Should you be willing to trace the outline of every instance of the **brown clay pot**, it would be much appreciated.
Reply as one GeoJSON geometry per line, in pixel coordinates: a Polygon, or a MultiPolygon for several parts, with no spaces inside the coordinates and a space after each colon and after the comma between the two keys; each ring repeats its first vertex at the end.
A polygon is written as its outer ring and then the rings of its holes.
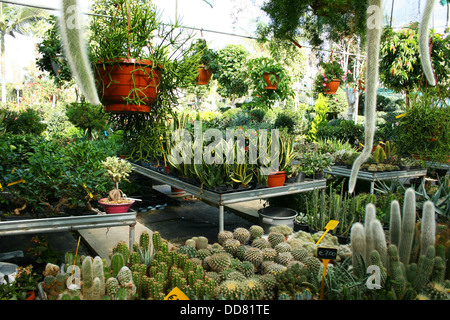
{"type": "Polygon", "coordinates": [[[161,75],[161,68],[152,68],[152,62],[148,60],[143,60],[123,58],[115,61],[108,61],[104,63],[98,62],[96,72],[97,87],[102,103],[105,107],[105,112],[120,113],[126,113],[133,112],[146,113],[150,112],[151,105],[155,103],[157,98],[158,88],[161,75]],[[137,98],[142,99],[142,104],[127,104],[125,100],[129,96],[132,100],[137,98]],[[131,90],[135,91],[130,95],[131,90]]]}
{"type": "Polygon", "coordinates": [[[273,90],[277,89],[277,83],[279,80],[278,78],[273,84],[270,80],[270,76],[274,74],[272,73],[264,73],[264,79],[267,85],[266,85],[265,89],[268,89],[273,90]]]}
{"type": "Polygon", "coordinates": [[[279,171],[277,172],[272,173],[268,176],[267,185],[269,187],[276,187],[283,186],[285,182],[286,176],[286,172],[284,171],[279,171]]]}
{"type": "Polygon", "coordinates": [[[341,80],[335,79],[333,80],[331,80],[324,89],[324,93],[327,94],[336,94],[337,89],[338,90],[341,80]]]}
{"type": "Polygon", "coordinates": [[[199,85],[207,85],[209,82],[212,76],[212,72],[210,69],[206,69],[203,67],[202,67],[198,69],[199,74],[196,80],[196,83],[199,85]]]}

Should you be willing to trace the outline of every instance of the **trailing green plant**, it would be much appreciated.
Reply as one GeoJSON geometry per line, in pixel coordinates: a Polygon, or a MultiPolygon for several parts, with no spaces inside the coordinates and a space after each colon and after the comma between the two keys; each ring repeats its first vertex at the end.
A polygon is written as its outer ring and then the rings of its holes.
{"type": "Polygon", "coordinates": [[[277,63],[274,59],[266,57],[258,57],[260,58],[255,58],[248,61],[249,75],[252,81],[250,89],[253,89],[253,94],[257,97],[259,102],[268,107],[272,106],[275,101],[282,101],[293,95],[293,91],[290,85],[291,83],[290,78],[281,64],[277,63]],[[274,85],[276,85],[276,89],[266,89],[267,84],[264,78],[264,74],[267,74],[270,82],[274,85]]]}
{"type": "Polygon", "coordinates": [[[336,80],[345,80],[345,73],[341,66],[339,62],[335,60],[328,62],[321,61],[319,64],[319,71],[315,79],[314,86],[314,92],[317,94],[323,93],[325,88],[331,81],[336,80]]]}

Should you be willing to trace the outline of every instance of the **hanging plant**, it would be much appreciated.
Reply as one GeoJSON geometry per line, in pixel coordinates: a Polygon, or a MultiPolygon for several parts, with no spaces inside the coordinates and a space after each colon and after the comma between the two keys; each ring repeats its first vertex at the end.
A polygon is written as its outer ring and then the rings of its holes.
{"type": "Polygon", "coordinates": [[[319,71],[316,77],[315,84],[315,92],[320,93],[331,94],[335,94],[339,86],[341,81],[344,80],[345,82],[344,71],[341,66],[338,62],[333,60],[333,61],[326,63],[322,61],[319,65],[319,71]]]}
{"type": "Polygon", "coordinates": [[[131,113],[135,112],[149,113],[158,118],[164,118],[177,103],[178,92],[180,88],[190,86],[198,74],[197,67],[199,63],[200,55],[192,53],[194,47],[190,42],[191,36],[178,26],[167,26],[161,23],[154,4],[135,0],[111,0],[110,5],[106,6],[100,2],[94,4],[92,12],[100,15],[94,15],[90,23],[91,37],[91,59],[95,66],[97,85],[98,90],[106,111],[131,113]],[[116,74],[120,74],[120,78],[114,78],[116,74]]]}
{"type": "Polygon", "coordinates": [[[208,47],[206,40],[202,39],[198,39],[194,45],[194,50],[193,54],[200,54],[200,64],[198,68],[199,75],[196,79],[196,85],[208,85],[213,73],[217,72],[218,68],[217,61],[217,57],[218,55],[216,51],[208,47]]]}
{"type": "Polygon", "coordinates": [[[265,57],[261,57],[259,58],[251,59],[248,63],[249,73],[252,84],[253,94],[259,98],[257,99],[269,106],[276,100],[283,100],[293,95],[293,91],[290,86],[291,81],[284,68],[281,64],[272,59],[265,57]]]}

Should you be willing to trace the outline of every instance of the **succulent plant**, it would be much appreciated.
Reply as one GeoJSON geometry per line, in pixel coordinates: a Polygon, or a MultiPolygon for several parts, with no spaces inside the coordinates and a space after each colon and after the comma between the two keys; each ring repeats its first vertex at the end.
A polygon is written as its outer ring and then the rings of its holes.
{"type": "Polygon", "coordinates": [[[251,238],[251,234],[249,230],[245,228],[241,227],[237,227],[233,232],[233,238],[239,240],[240,243],[243,244],[247,244],[251,238]]]}
{"type": "Polygon", "coordinates": [[[286,241],[285,237],[282,233],[278,232],[269,232],[268,236],[268,240],[272,248],[275,248],[276,244],[277,246],[278,244],[286,241]]]}
{"type": "Polygon", "coordinates": [[[231,258],[229,254],[227,253],[215,253],[209,257],[208,263],[212,270],[218,272],[224,271],[226,269],[231,265],[231,258]]]}
{"type": "Polygon", "coordinates": [[[247,261],[251,262],[257,269],[259,267],[263,260],[263,255],[261,250],[257,248],[253,247],[251,247],[245,251],[244,254],[244,261],[247,261]]]}
{"type": "Polygon", "coordinates": [[[224,241],[228,239],[232,239],[233,237],[233,232],[226,230],[222,230],[224,231],[220,231],[218,235],[218,243],[221,245],[223,245],[224,241]]]}
{"type": "Polygon", "coordinates": [[[263,234],[264,236],[264,230],[261,226],[257,225],[252,225],[249,229],[251,235],[251,239],[254,240],[260,238],[263,234]]]}

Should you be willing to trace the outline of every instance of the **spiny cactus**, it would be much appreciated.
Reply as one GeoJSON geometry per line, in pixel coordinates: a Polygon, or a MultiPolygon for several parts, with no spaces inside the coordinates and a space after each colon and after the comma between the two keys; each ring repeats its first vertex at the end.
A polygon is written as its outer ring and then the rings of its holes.
{"type": "Polygon", "coordinates": [[[262,250],[262,249],[266,248],[270,248],[271,246],[267,239],[263,238],[258,238],[254,240],[253,239],[252,246],[255,247],[256,247],[262,250]]]}
{"type": "Polygon", "coordinates": [[[114,298],[118,292],[119,288],[119,283],[116,277],[110,277],[106,282],[105,287],[106,285],[106,294],[114,298]]]}
{"type": "Polygon", "coordinates": [[[234,238],[233,237],[233,232],[226,230],[222,230],[224,231],[220,231],[218,235],[218,243],[222,246],[225,241],[225,240],[234,238]]]}
{"type": "Polygon", "coordinates": [[[160,247],[162,243],[162,238],[160,233],[158,232],[160,231],[153,231],[152,237],[152,241],[154,248],[155,251],[159,250],[160,247]]]}
{"type": "Polygon", "coordinates": [[[288,252],[292,252],[292,248],[291,245],[286,242],[283,242],[278,244],[273,248],[278,252],[276,253],[288,252]]]}
{"type": "Polygon", "coordinates": [[[236,256],[237,251],[241,244],[239,240],[235,239],[228,239],[224,241],[223,246],[226,252],[230,253],[231,255],[236,256]]]}
{"type": "Polygon", "coordinates": [[[415,192],[413,188],[408,188],[405,193],[403,211],[400,239],[398,249],[400,257],[400,261],[406,266],[409,262],[415,231],[416,204],[415,192]]]}
{"type": "Polygon", "coordinates": [[[247,279],[242,283],[243,291],[243,296],[245,300],[259,300],[263,299],[264,295],[264,288],[258,278],[249,278],[251,279],[247,279]]]}
{"type": "Polygon", "coordinates": [[[217,287],[216,292],[216,298],[222,300],[222,299],[227,300],[241,300],[243,296],[243,294],[242,285],[237,281],[231,280],[228,280],[224,281],[217,287]]]}
{"type": "Polygon", "coordinates": [[[252,247],[245,251],[244,256],[244,261],[248,261],[252,263],[255,267],[256,268],[258,268],[263,261],[263,255],[261,250],[257,248],[253,247],[252,247]]]}
{"type": "Polygon", "coordinates": [[[263,257],[263,261],[275,261],[276,258],[278,254],[276,250],[272,248],[264,248],[261,250],[263,257]]]}
{"type": "Polygon", "coordinates": [[[92,257],[88,256],[83,260],[81,269],[82,281],[82,288],[81,288],[84,299],[89,300],[93,299],[93,288],[94,284],[93,267],[93,261],[92,257]]]}
{"type": "Polygon", "coordinates": [[[402,297],[406,289],[407,281],[405,277],[403,269],[404,269],[404,265],[400,260],[399,254],[396,245],[389,245],[388,249],[389,261],[390,272],[392,276],[393,281],[392,286],[394,290],[397,297],[402,297]]]}
{"type": "Polygon", "coordinates": [[[282,233],[278,232],[269,232],[268,236],[268,240],[272,248],[273,248],[280,243],[285,242],[286,240],[285,236],[282,233]]]}
{"type": "Polygon", "coordinates": [[[150,244],[150,236],[148,232],[147,231],[143,231],[140,236],[139,239],[139,246],[143,248],[148,248],[148,247],[150,244]]]}
{"type": "Polygon", "coordinates": [[[223,271],[228,268],[231,264],[231,258],[229,254],[227,253],[215,253],[209,257],[208,263],[212,270],[215,271],[219,272],[223,271]]]}
{"type": "Polygon", "coordinates": [[[420,255],[426,254],[426,251],[429,246],[435,246],[436,238],[436,228],[435,207],[432,201],[425,201],[423,208],[422,218],[420,240],[420,255]]]}
{"type": "Polygon", "coordinates": [[[371,223],[371,229],[374,246],[374,249],[379,253],[381,261],[383,265],[387,265],[388,261],[387,256],[387,252],[386,239],[384,231],[380,221],[378,219],[374,219],[371,223]]]}
{"type": "Polygon", "coordinates": [[[293,260],[293,256],[292,256],[291,252],[282,252],[278,254],[275,260],[275,262],[285,266],[287,266],[290,261],[293,260]]]}
{"type": "Polygon", "coordinates": [[[198,253],[195,247],[187,245],[183,246],[181,246],[178,250],[178,252],[182,254],[186,254],[188,258],[193,258],[198,256],[198,253]]]}
{"type": "Polygon", "coordinates": [[[389,228],[390,234],[390,243],[396,245],[397,247],[399,246],[401,227],[401,219],[400,206],[398,200],[394,200],[391,202],[390,211],[390,224],[389,228]]]}
{"type": "Polygon", "coordinates": [[[129,260],[130,250],[127,245],[126,242],[122,241],[119,241],[113,248],[112,250],[113,254],[116,253],[121,253],[124,259],[125,264],[127,264],[129,260]]]}
{"type": "Polygon", "coordinates": [[[261,235],[264,235],[264,230],[261,226],[257,225],[252,225],[249,229],[251,235],[251,239],[254,240],[259,238],[263,236],[261,235]]]}
{"type": "Polygon", "coordinates": [[[125,259],[124,258],[122,254],[117,252],[118,253],[114,253],[111,257],[111,261],[110,266],[111,272],[113,277],[117,277],[117,275],[121,268],[126,265],[125,259]]]}
{"type": "Polygon", "coordinates": [[[366,93],[364,113],[365,115],[365,137],[363,150],[353,163],[349,181],[349,193],[353,193],[356,183],[357,175],[362,164],[370,157],[372,149],[376,126],[376,109],[377,93],[379,69],[379,55],[382,30],[383,10],[383,4],[382,0],[368,0],[368,10],[371,9],[372,16],[368,16],[367,29],[367,43],[366,47],[367,53],[365,85],[366,87],[366,93]]]}
{"type": "Polygon", "coordinates": [[[434,264],[435,256],[435,250],[434,246],[429,246],[426,251],[426,254],[420,256],[417,266],[417,274],[413,286],[416,291],[420,290],[426,285],[430,278],[432,274],[434,264]]]}
{"type": "Polygon", "coordinates": [[[238,240],[241,244],[247,244],[251,238],[251,234],[249,230],[245,228],[241,227],[237,227],[233,232],[233,238],[238,240]]]}
{"type": "Polygon", "coordinates": [[[372,221],[376,219],[376,209],[373,203],[370,203],[366,205],[365,213],[364,222],[365,237],[366,251],[364,256],[366,260],[370,257],[370,254],[374,248],[375,244],[374,243],[372,228],[372,221]]]}
{"type": "Polygon", "coordinates": [[[363,224],[359,223],[353,223],[351,230],[351,235],[350,233],[351,238],[352,260],[353,269],[356,275],[360,275],[359,268],[362,265],[366,255],[366,235],[363,224]]]}

